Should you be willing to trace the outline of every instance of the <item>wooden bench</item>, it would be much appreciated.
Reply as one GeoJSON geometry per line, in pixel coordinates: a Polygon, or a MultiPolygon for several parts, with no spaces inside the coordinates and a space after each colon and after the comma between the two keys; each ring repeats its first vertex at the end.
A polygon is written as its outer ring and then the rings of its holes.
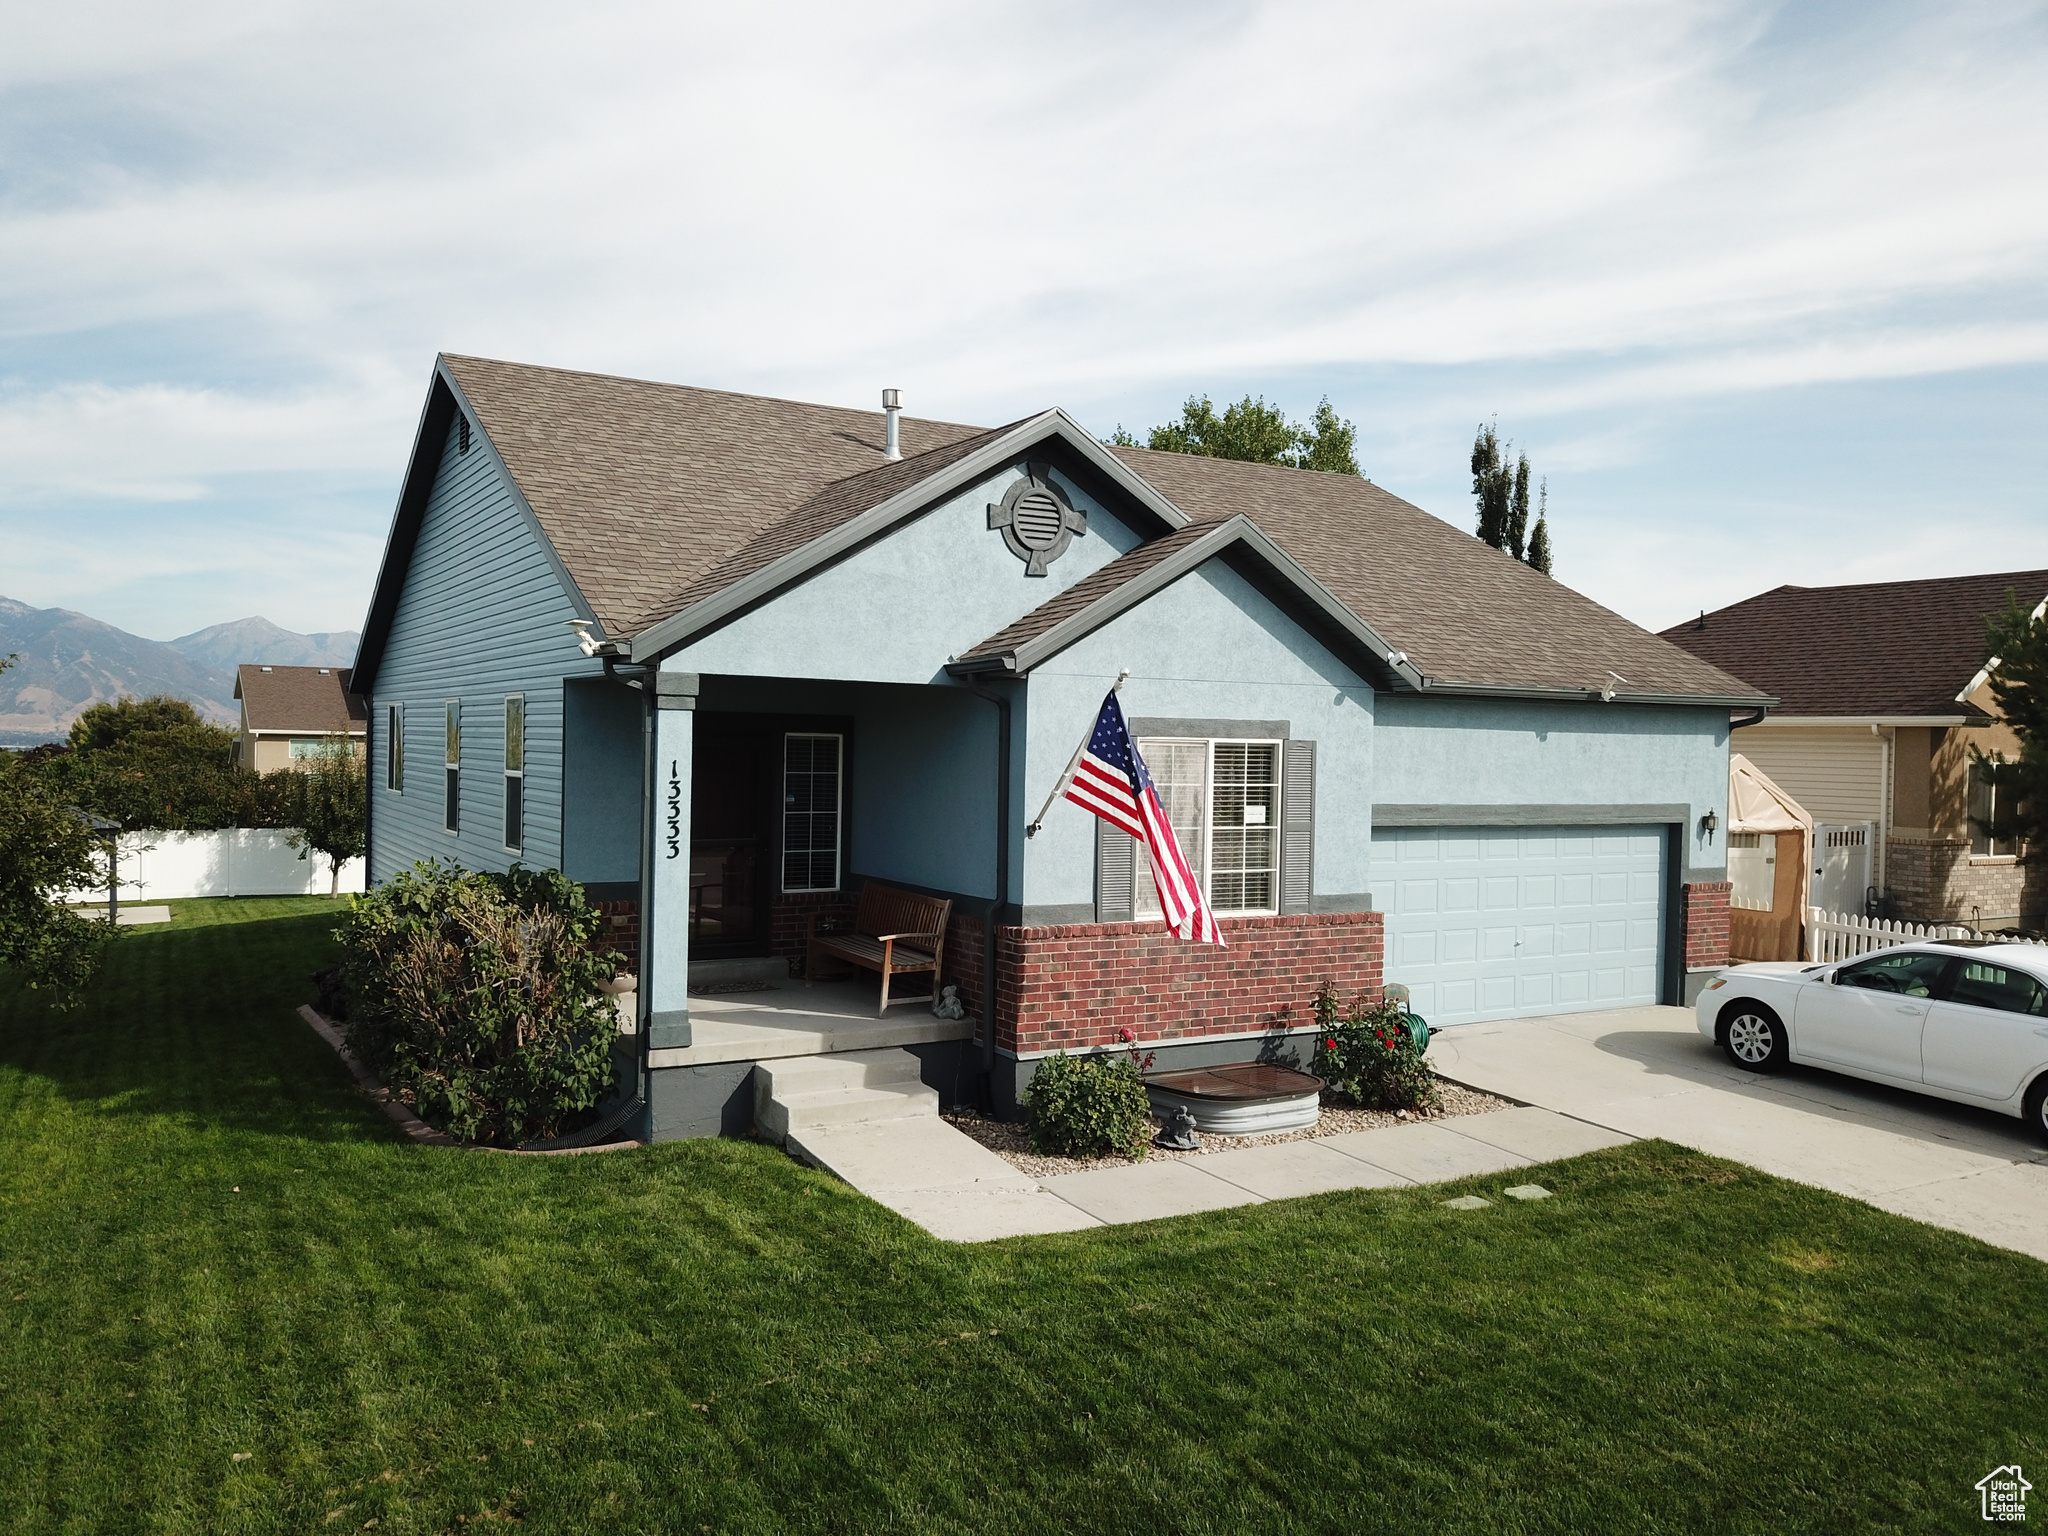
{"type": "MultiPolygon", "coordinates": [[[[898,974],[931,973],[933,998],[937,997],[951,901],[925,896],[869,881],[863,885],[851,933],[821,935],[817,932],[818,916],[812,916],[806,954],[806,986],[816,983],[821,955],[880,974],[879,1017],[891,1004],[891,978],[898,974]]],[[[918,998],[893,1001],[926,1001],[918,998]]]]}

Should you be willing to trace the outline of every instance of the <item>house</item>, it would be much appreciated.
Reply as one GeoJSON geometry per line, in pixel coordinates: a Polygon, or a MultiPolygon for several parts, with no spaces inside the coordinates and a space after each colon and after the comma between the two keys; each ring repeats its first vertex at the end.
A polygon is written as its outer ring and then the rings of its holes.
{"type": "Polygon", "coordinates": [[[2048,881],[2017,862],[2015,847],[1991,841],[1977,824],[1990,816],[1992,787],[1975,766],[1976,754],[2016,756],[2018,739],[2002,721],[1986,674],[1986,619],[2014,596],[2027,608],[2048,599],[2048,569],[1960,577],[1822,587],[1782,586],[1662,632],[1674,643],[1780,697],[1778,707],[1758,721],[1738,720],[1736,748],[1810,813],[1815,821],[1816,905],[1859,912],[1874,904],[1889,916],[1915,922],[1961,923],[1984,931],[2042,927],[2048,916],[2048,881]]]}
{"type": "Polygon", "coordinates": [[[238,667],[234,697],[240,704],[239,763],[262,773],[284,768],[303,768],[325,751],[333,737],[347,737],[357,758],[365,755],[367,738],[367,708],[361,697],[351,691],[351,669],[245,663],[238,667]]]}
{"type": "Polygon", "coordinates": [[[1105,446],[1057,408],[993,429],[859,411],[448,355],[436,364],[354,673],[371,706],[371,880],[428,857],[555,866],[584,884],[636,954],[648,1134],[663,1137],[750,1129],[757,1062],[868,1045],[916,1048],[941,1096],[983,1093],[1008,1110],[1045,1054],[1109,1046],[1128,1027],[1157,1049],[1161,1069],[1304,1053],[1317,986],[1369,992],[1397,978],[1434,1024],[1686,998],[1727,955],[1726,805],[1730,711],[1768,706],[1766,695],[1359,478],[1105,446]],[[1130,842],[1066,803],[1025,831],[1122,671],[1121,701],[1220,916],[1228,948],[1189,946],[1164,933],[1130,842]],[[802,955],[813,919],[846,919],[866,881],[951,900],[943,972],[971,1016],[958,1024],[921,1009],[837,1016],[805,986],[749,994],[802,955]]]}

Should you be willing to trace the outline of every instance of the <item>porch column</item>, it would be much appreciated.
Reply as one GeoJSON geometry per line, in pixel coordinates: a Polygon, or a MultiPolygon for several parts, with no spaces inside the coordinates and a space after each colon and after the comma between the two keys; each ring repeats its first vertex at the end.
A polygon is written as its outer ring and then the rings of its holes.
{"type": "Polygon", "coordinates": [[[655,675],[655,704],[650,724],[648,875],[643,892],[642,930],[645,950],[641,988],[648,1014],[649,1050],[687,1048],[692,1042],[687,990],[691,828],[690,824],[694,720],[699,683],[697,674],[662,671],[655,675]]]}

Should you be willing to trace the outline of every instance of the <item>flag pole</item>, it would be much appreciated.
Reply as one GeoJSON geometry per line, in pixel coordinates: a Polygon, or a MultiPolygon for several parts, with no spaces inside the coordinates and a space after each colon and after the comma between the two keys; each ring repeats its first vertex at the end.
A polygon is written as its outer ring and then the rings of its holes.
{"type": "MultiPolygon", "coordinates": [[[[1027,839],[1035,836],[1049,810],[1070,783],[1091,737],[1085,734],[1082,742],[1078,745],[1068,764],[1036,816],[1024,829],[1027,839]]],[[[1111,689],[1112,693],[1119,692],[1131,671],[1127,668],[1120,671],[1111,689]]]]}

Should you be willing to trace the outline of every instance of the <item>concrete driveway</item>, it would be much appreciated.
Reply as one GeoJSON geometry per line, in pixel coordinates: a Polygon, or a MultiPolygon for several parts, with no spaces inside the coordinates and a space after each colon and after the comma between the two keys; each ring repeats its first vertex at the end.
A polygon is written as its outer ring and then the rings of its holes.
{"type": "Polygon", "coordinates": [[[1764,1078],[1735,1069],[1697,1030],[1690,1009],[1647,1007],[1453,1027],[1431,1040],[1429,1062],[1441,1076],[1636,1137],[1660,1137],[1868,1203],[2048,1261],[2048,1147],[2031,1141],[2017,1120],[1801,1066],[1764,1078]]]}

